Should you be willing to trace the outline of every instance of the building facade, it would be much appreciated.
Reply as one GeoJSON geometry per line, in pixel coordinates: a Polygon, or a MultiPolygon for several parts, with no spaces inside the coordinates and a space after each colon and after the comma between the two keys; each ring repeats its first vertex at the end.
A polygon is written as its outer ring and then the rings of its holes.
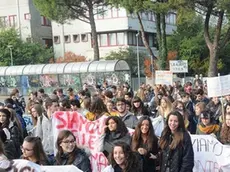
{"type": "Polygon", "coordinates": [[[32,0],[1,0],[0,3],[0,28],[14,27],[18,30],[19,36],[20,36],[22,40],[30,42],[39,42],[47,45],[48,46],[52,46],[53,41],[52,40],[52,33],[51,22],[43,16],[40,15],[40,14],[35,7],[32,0]]]}
{"type": "MultiPolygon", "coordinates": [[[[105,9],[96,9],[99,10],[104,10],[106,11],[102,14],[95,15],[95,19],[96,27],[98,35],[98,40],[100,53],[100,57],[102,58],[112,51],[130,47],[136,48],[138,44],[139,51],[145,50],[140,34],[136,34],[140,31],[140,26],[136,15],[132,15],[127,13],[125,9],[121,8],[120,9],[114,8],[107,8],[105,9]]],[[[53,38],[53,42],[55,57],[63,57],[64,53],[70,51],[76,54],[85,56],[89,60],[93,60],[93,49],[91,39],[91,30],[90,25],[79,20],[69,21],[67,24],[59,24],[55,22],[52,22],[53,38]]],[[[153,51],[157,56],[157,52],[156,29],[155,18],[153,13],[147,12],[149,13],[142,13],[141,16],[146,34],[148,42],[153,51]]],[[[170,36],[176,28],[176,13],[169,13],[166,18],[167,27],[166,31],[170,36]]]]}

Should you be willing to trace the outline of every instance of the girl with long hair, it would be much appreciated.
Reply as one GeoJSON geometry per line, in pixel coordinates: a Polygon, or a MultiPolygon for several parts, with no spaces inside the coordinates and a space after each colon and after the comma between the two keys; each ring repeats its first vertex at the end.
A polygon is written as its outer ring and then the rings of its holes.
{"type": "Polygon", "coordinates": [[[188,117],[189,119],[189,113],[186,109],[184,103],[181,101],[177,100],[173,102],[173,106],[174,110],[176,110],[180,112],[184,119],[185,126],[186,130],[189,126],[189,122],[188,117]]]}
{"type": "Polygon", "coordinates": [[[39,165],[50,165],[48,158],[45,153],[41,142],[41,139],[38,137],[27,136],[24,140],[24,141],[21,147],[22,153],[23,153],[21,158],[24,159],[28,160],[35,163],[39,165]]]}
{"type": "Polygon", "coordinates": [[[111,165],[105,168],[102,172],[142,172],[141,166],[138,158],[136,154],[133,152],[128,144],[123,142],[117,142],[114,146],[112,151],[110,155],[110,163],[111,165]]]}
{"type": "Polygon", "coordinates": [[[33,124],[33,128],[28,132],[30,134],[28,135],[34,136],[35,134],[36,129],[37,125],[37,123],[39,116],[41,119],[43,111],[43,110],[41,105],[39,104],[34,104],[31,109],[31,115],[33,124]]]}
{"type": "Polygon", "coordinates": [[[142,116],[139,120],[136,128],[132,137],[132,150],[138,153],[141,157],[143,161],[143,171],[146,172],[152,172],[156,171],[156,161],[158,153],[158,139],[155,134],[154,131],[151,120],[148,116],[142,116]]]}
{"type": "Polygon", "coordinates": [[[172,111],[167,117],[165,127],[162,133],[159,144],[162,151],[161,160],[161,172],[166,172],[170,171],[177,172],[192,172],[194,164],[194,155],[193,148],[190,135],[188,133],[185,128],[184,120],[182,115],[177,111],[172,111]]]}
{"type": "Polygon", "coordinates": [[[157,109],[158,110],[157,112],[157,116],[161,115],[162,117],[167,118],[168,114],[172,111],[172,102],[166,97],[162,97],[160,101],[160,104],[157,109]]]}
{"type": "Polygon", "coordinates": [[[20,157],[20,147],[22,143],[22,136],[20,132],[18,127],[10,120],[11,116],[11,114],[9,110],[5,109],[0,109],[0,128],[4,131],[6,135],[8,140],[12,140],[13,141],[17,151],[16,159],[20,157]]]}
{"type": "Polygon", "coordinates": [[[223,124],[222,127],[220,134],[220,140],[222,144],[225,144],[230,145],[230,113],[228,113],[225,115],[225,119],[223,124]]]}
{"type": "Polygon", "coordinates": [[[134,97],[132,101],[132,108],[131,112],[133,112],[135,116],[140,116],[147,115],[147,116],[149,115],[149,111],[147,109],[144,105],[143,101],[138,97],[134,97]]]}
{"type": "Polygon", "coordinates": [[[104,115],[108,116],[111,114],[109,114],[106,106],[101,98],[97,97],[95,97],[92,102],[90,109],[90,113],[89,111],[86,115],[86,118],[91,121],[97,120],[98,119],[102,116],[104,115]]]}
{"type": "Polygon", "coordinates": [[[58,165],[73,165],[85,172],[91,172],[91,167],[89,158],[87,154],[81,149],[76,145],[76,138],[72,132],[68,130],[61,130],[63,131],[59,132],[58,137],[56,143],[57,153],[55,159],[56,160],[55,164],[58,165]]]}
{"type": "Polygon", "coordinates": [[[128,130],[124,123],[119,117],[115,116],[111,116],[107,118],[105,122],[106,128],[105,126],[104,135],[103,133],[100,139],[102,143],[102,146],[100,146],[99,151],[103,152],[106,157],[108,157],[109,153],[111,153],[114,145],[115,145],[116,142],[121,141],[126,142],[124,143],[130,144],[131,142],[131,137],[128,132],[128,130]]]}

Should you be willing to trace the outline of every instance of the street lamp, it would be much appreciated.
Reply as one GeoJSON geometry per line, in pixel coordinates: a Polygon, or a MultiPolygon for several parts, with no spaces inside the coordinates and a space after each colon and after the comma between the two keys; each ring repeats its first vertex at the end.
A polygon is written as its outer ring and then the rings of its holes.
{"type": "Polygon", "coordinates": [[[11,45],[6,46],[10,49],[11,62],[11,66],[13,66],[13,59],[12,50],[13,46],[11,45]]]}
{"type": "Polygon", "coordinates": [[[139,43],[138,45],[139,39],[138,40],[139,36],[139,30],[137,34],[136,33],[137,47],[137,59],[138,73],[138,89],[140,86],[140,68],[139,55],[139,43]]]}

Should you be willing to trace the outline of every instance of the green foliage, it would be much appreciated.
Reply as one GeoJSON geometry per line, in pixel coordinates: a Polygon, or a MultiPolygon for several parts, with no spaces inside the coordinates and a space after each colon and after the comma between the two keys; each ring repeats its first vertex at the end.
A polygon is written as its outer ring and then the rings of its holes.
{"type": "MultiPolygon", "coordinates": [[[[177,31],[175,31],[173,35],[168,38],[168,46],[169,50],[176,51],[178,52],[178,59],[184,60],[188,60],[189,70],[189,75],[201,74],[206,75],[207,75],[209,66],[209,51],[206,45],[203,34],[203,25],[200,23],[203,23],[203,17],[198,15],[193,15],[192,19],[189,21],[190,20],[185,20],[181,22],[181,23],[177,25],[177,31]]],[[[228,46],[228,51],[226,50],[225,52],[221,52],[220,58],[218,61],[218,69],[224,72],[221,73],[226,73],[227,69],[226,68],[226,64],[230,64],[230,61],[227,52],[230,52],[230,46],[228,46]]],[[[210,28],[212,32],[214,32],[214,28],[210,28]]]]}
{"type": "MultiPolygon", "coordinates": [[[[132,76],[136,76],[138,75],[137,71],[138,67],[137,62],[137,54],[132,48],[128,48],[126,49],[119,49],[119,51],[112,51],[104,58],[107,60],[124,60],[129,64],[131,71],[132,76]]],[[[143,77],[144,73],[144,61],[147,56],[145,53],[141,52],[139,53],[140,65],[140,73],[143,77]]]]}
{"type": "Polygon", "coordinates": [[[10,50],[9,46],[13,47],[12,48],[13,64],[16,65],[37,64],[40,63],[46,63],[50,60],[49,59],[53,57],[52,49],[49,49],[45,47],[45,46],[38,43],[30,43],[21,41],[16,30],[11,28],[12,29],[5,29],[0,31],[0,65],[3,66],[9,66],[11,63],[11,59],[10,50]]]}

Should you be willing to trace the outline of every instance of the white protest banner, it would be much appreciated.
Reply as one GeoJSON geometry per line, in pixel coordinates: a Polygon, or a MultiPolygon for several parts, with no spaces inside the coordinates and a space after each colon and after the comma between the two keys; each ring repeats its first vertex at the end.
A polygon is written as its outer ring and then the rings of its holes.
{"type": "Polygon", "coordinates": [[[7,171],[12,172],[18,171],[22,172],[26,171],[37,172],[71,172],[83,172],[83,171],[78,169],[77,167],[73,165],[57,166],[41,166],[37,164],[27,160],[21,159],[17,159],[12,161],[6,160],[0,161],[0,168],[5,169],[7,169],[7,171]]]}
{"type": "MultiPolygon", "coordinates": [[[[52,122],[54,141],[55,142],[57,138],[58,134],[61,130],[66,129],[72,131],[76,138],[77,145],[84,147],[86,147],[91,151],[90,162],[91,160],[91,165],[93,172],[99,172],[101,171],[107,166],[108,162],[107,158],[106,158],[102,152],[97,152],[98,147],[97,142],[97,141],[101,135],[104,128],[105,124],[104,124],[107,117],[103,116],[97,120],[93,121],[88,120],[80,114],[76,112],[71,112],[65,111],[67,112],[54,112],[52,122]]],[[[54,147],[55,147],[55,143],[54,143],[54,147]]]]}
{"type": "Polygon", "coordinates": [[[174,73],[187,73],[188,71],[188,61],[186,60],[172,60],[168,61],[171,63],[169,63],[170,67],[170,71],[174,73]]]}
{"type": "Polygon", "coordinates": [[[172,85],[173,81],[173,73],[170,71],[156,70],[155,73],[155,84],[168,85],[172,85]]]}
{"type": "Polygon", "coordinates": [[[41,166],[41,172],[83,172],[83,171],[78,169],[76,166],[72,165],[67,165],[63,166],[41,166]]]}
{"type": "Polygon", "coordinates": [[[224,96],[230,94],[230,75],[224,75],[226,76],[212,77],[207,78],[207,85],[208,97],[217,97],[224,96]]]}
{"type": "Polygon", "coordinates": [[[191,135],[192,142],[193,146],[194,154],[195,165],[193,171],[194,172],[220,172],[218,171],[229,172],[230,170],[230,147],[226,145],[222,145],[218,140],[210,135],[191,135]]]}

